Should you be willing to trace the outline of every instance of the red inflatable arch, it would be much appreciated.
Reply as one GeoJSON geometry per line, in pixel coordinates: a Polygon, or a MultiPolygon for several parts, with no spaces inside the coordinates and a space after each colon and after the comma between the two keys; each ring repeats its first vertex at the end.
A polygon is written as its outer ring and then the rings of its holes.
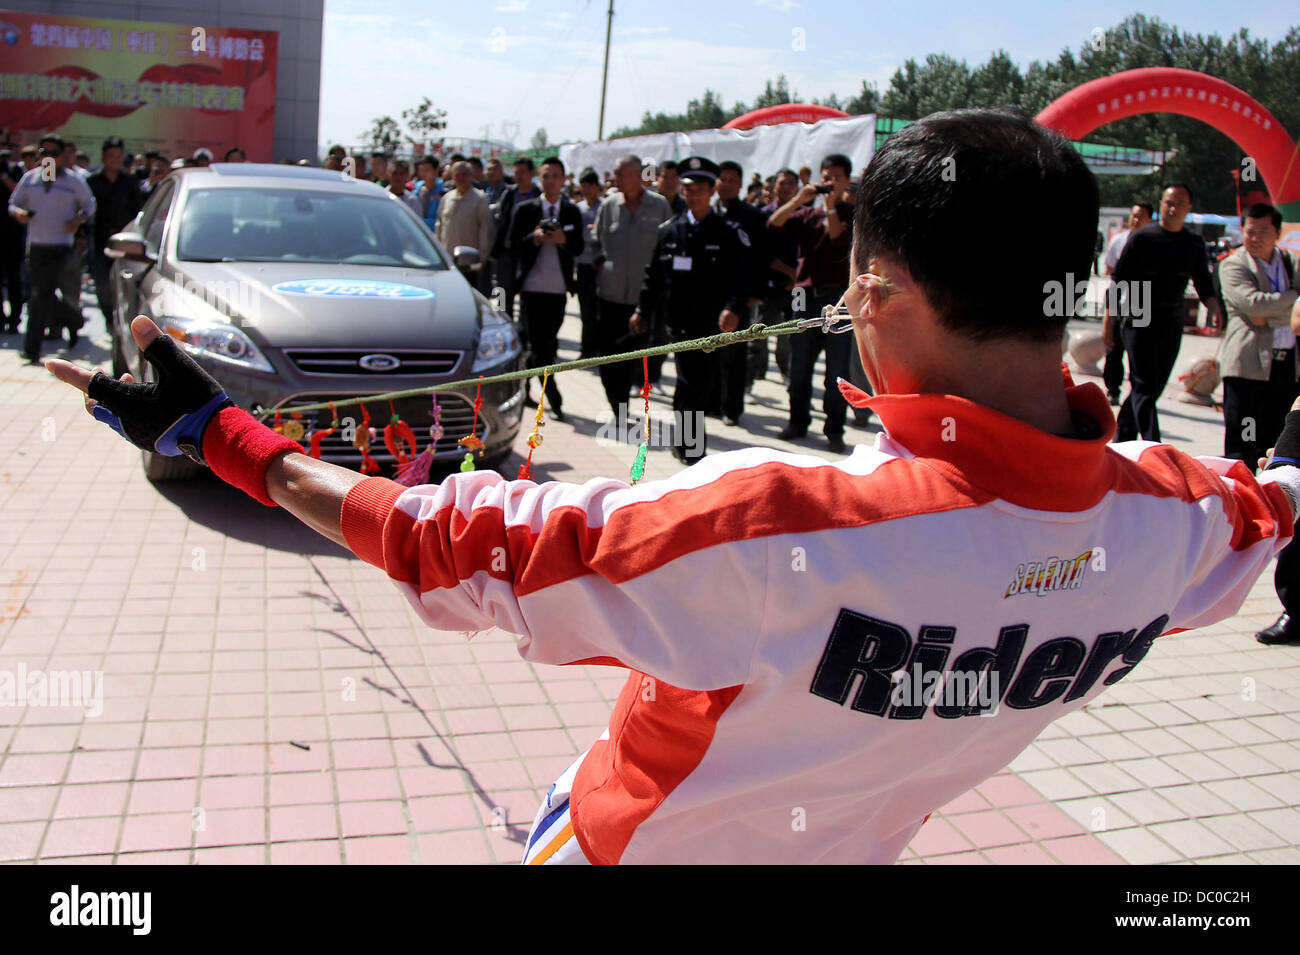
{"type": "Polygon", "coordinates": [[[1251,157],[1270,194],[1289,220],[1300,219],[1300,149],[1272,114],[1247,93],[1219,79],[1196,71],[1171,68],[1144,68],[1122,72],[1083,84],[1056,100],[1037,116],[1037,123],[1056,130],[1072,140],[1079,140],[1102,125],[1135,115],[1162,112],[1184,115],[1206,122],[1227,135],[1251,157]]]}
{"type": "Polygon", "coordinates": [[[774,125],[792,122],[802,122],[811,123],[830,118],[847,118],[850,114],[834,108],[819,105],[796,103],[785,103],[751,111],[735,118],[724,125],[723,129],[746,129],[762,125],[774,125]]]}

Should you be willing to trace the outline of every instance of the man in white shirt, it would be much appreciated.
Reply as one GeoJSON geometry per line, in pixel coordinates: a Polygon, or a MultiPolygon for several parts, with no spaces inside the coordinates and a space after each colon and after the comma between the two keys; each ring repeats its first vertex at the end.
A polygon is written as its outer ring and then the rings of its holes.
{"type": "MultiPolygon", "coordinates": [[[[1110,402],[1115,406],[1120,405],[1120,388],[1125,377],[1123,344],[1115,330],[1115,323],[1107,305],[1103,321],[1103,338],[1107,349],[1103,373],[1104,381],[1110,402]]],[[[1104,274],[1108,276],[1114,271],[1128,239],[1132,232],[1152,223],[1154,213],[1153,206],[1145,201],[1133,205],[1127,220],[1127,227],[1115,235],[1109,242],[1103,258],[1104,274]]]]}

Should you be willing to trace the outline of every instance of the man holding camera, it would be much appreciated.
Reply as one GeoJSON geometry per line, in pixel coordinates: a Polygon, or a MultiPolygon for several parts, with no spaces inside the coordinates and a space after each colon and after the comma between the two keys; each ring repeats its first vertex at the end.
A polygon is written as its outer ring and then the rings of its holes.
{"type": "MultiPolygon", "coordinates": [[[[850,186],[851,162],[845,155],[831,154],[821,162],[821,184],[806,184],[768,219],[768,229],[780,229],[791,221],[798,246],[799,264],[795,289],[803,290],[806,316],[819,316],[825,306],[837,303],[848,266],[854,208],[846,199],[850,186]],[[805,206],[820,195],[822,202],[805,206]]],[[[825,348],[826,360],[823,406],[826,418],[824,433],[832,452],[843,453],[846,449],[843,437],[848,406],[837,385],[839,379],[849,380],[852,343],[849,335],[798,335],[792,340],[788,391],[790,403],[789,425],[778,435],[783,441],[804,437],[811,422],[812,381],[817,355],[825,348]]]]}
{"type": "MultiPolygon", "coordinates": [[[[564,195],[565,167],[556,156],[543,161],[541,168],[541,196],[518,203],[514,212],[510,245],[519,271],[514,285],[520,290],[522,316],[529,347],[528,368],[541,367],[555,362],[558,346],[558,333],[563,322],[568,291],[576,291],[573,260],[584,248],[582,212],[564,195]]],[[[547,380],[545,393],[550,418],[563,422],[562,401],[554,376],[547,380]]],[[[528,406],[536,406],[529,397],[528,406]]]]}
{"type": "Polygon", "coordinates": [[[41,162],[22,177],[9,199],[8,212],[18,223],[27,225],[27,251],[31,296],[21,356],[33,365],[39,363],[41,343],[47,329],[68,328],[69,348],[76,343],[81,318],[79,309],[72,303],[58,298],[57,294],[70,258],[74,253],[74,238],[79,228],[93,215],[96,205],[95,199],[84,178],[67,170],[63,140],[50,134],[40,141],[41,162]]]}

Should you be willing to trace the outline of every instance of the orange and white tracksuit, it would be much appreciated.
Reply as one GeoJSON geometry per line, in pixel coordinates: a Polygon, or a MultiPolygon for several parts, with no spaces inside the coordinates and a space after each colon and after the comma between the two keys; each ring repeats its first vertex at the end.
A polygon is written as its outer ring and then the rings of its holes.
{"type": "Polygon", "coordinates": [[[511,481],[491,472],[456,473],[440,485],[409,488],[375,477],[354,486],[341,509],[344,535],[355,553],[385,571],[433,629],[474,630],[495,626],[517,635],[520,655],[536,663],[610,665],[630,671],[605,733],[557,782],[537,816],[526,861],[614,863],[888,863],[896,859],[929,813],[1004,768],[1052,721],[1083,706],[1138,665],[1156,637],[1232,616],[1269,560],[1292,537],[1300,469],[1281,468],[1256,478],[1240,462],[1189,456],[1170,447],[1141,442],[1107,445],[1115,426],[1105,394],[1093,384],[1075,386],[1066,378],[1067,400],[1090,437],[1057,437],[962,398],[940,395],[866,396],[842,384],[851,402],[877,411],[887,432],[838,461],[757,448],[712,456],[668,479],[634,486],[607,477],[576,484],[511,481]]]}

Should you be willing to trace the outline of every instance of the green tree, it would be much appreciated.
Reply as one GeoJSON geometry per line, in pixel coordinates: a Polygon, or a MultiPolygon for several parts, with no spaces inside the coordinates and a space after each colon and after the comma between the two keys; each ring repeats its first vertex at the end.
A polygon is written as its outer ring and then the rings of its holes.
{"type": "Polygon", "coordinates": [[[386,115],[373,120],[370,127],[360,135],[371,151],[380,151],[390,154],[394,153],[402,138],[402,131],[400,125],[390,116],[386,115]]]}
{"type": "Polygon", "coordinates": [[[435,108],[429,97],[424,97],[419,105],[413,108],[402,110],[401,116],[409,131],[407,138],[412,145],[429,143],[433,133],[446,128],[446,111],[435,108]]]}
{"type": "Polygon", "coordinates": [[[530,145],[532,150],[541,150],[545,149],[550,145],[548,135],[544,127],[536,130],[531,138],[530,145]]]}
{"type": "Polygon", "coordinates": [[[797,93],[791,91],[786,75],[782,73],[778,75],[775,84],[772,79],[767,80],[764,91],[757,97],[751,109],[759,109],[797,101],[797,93]]]}

